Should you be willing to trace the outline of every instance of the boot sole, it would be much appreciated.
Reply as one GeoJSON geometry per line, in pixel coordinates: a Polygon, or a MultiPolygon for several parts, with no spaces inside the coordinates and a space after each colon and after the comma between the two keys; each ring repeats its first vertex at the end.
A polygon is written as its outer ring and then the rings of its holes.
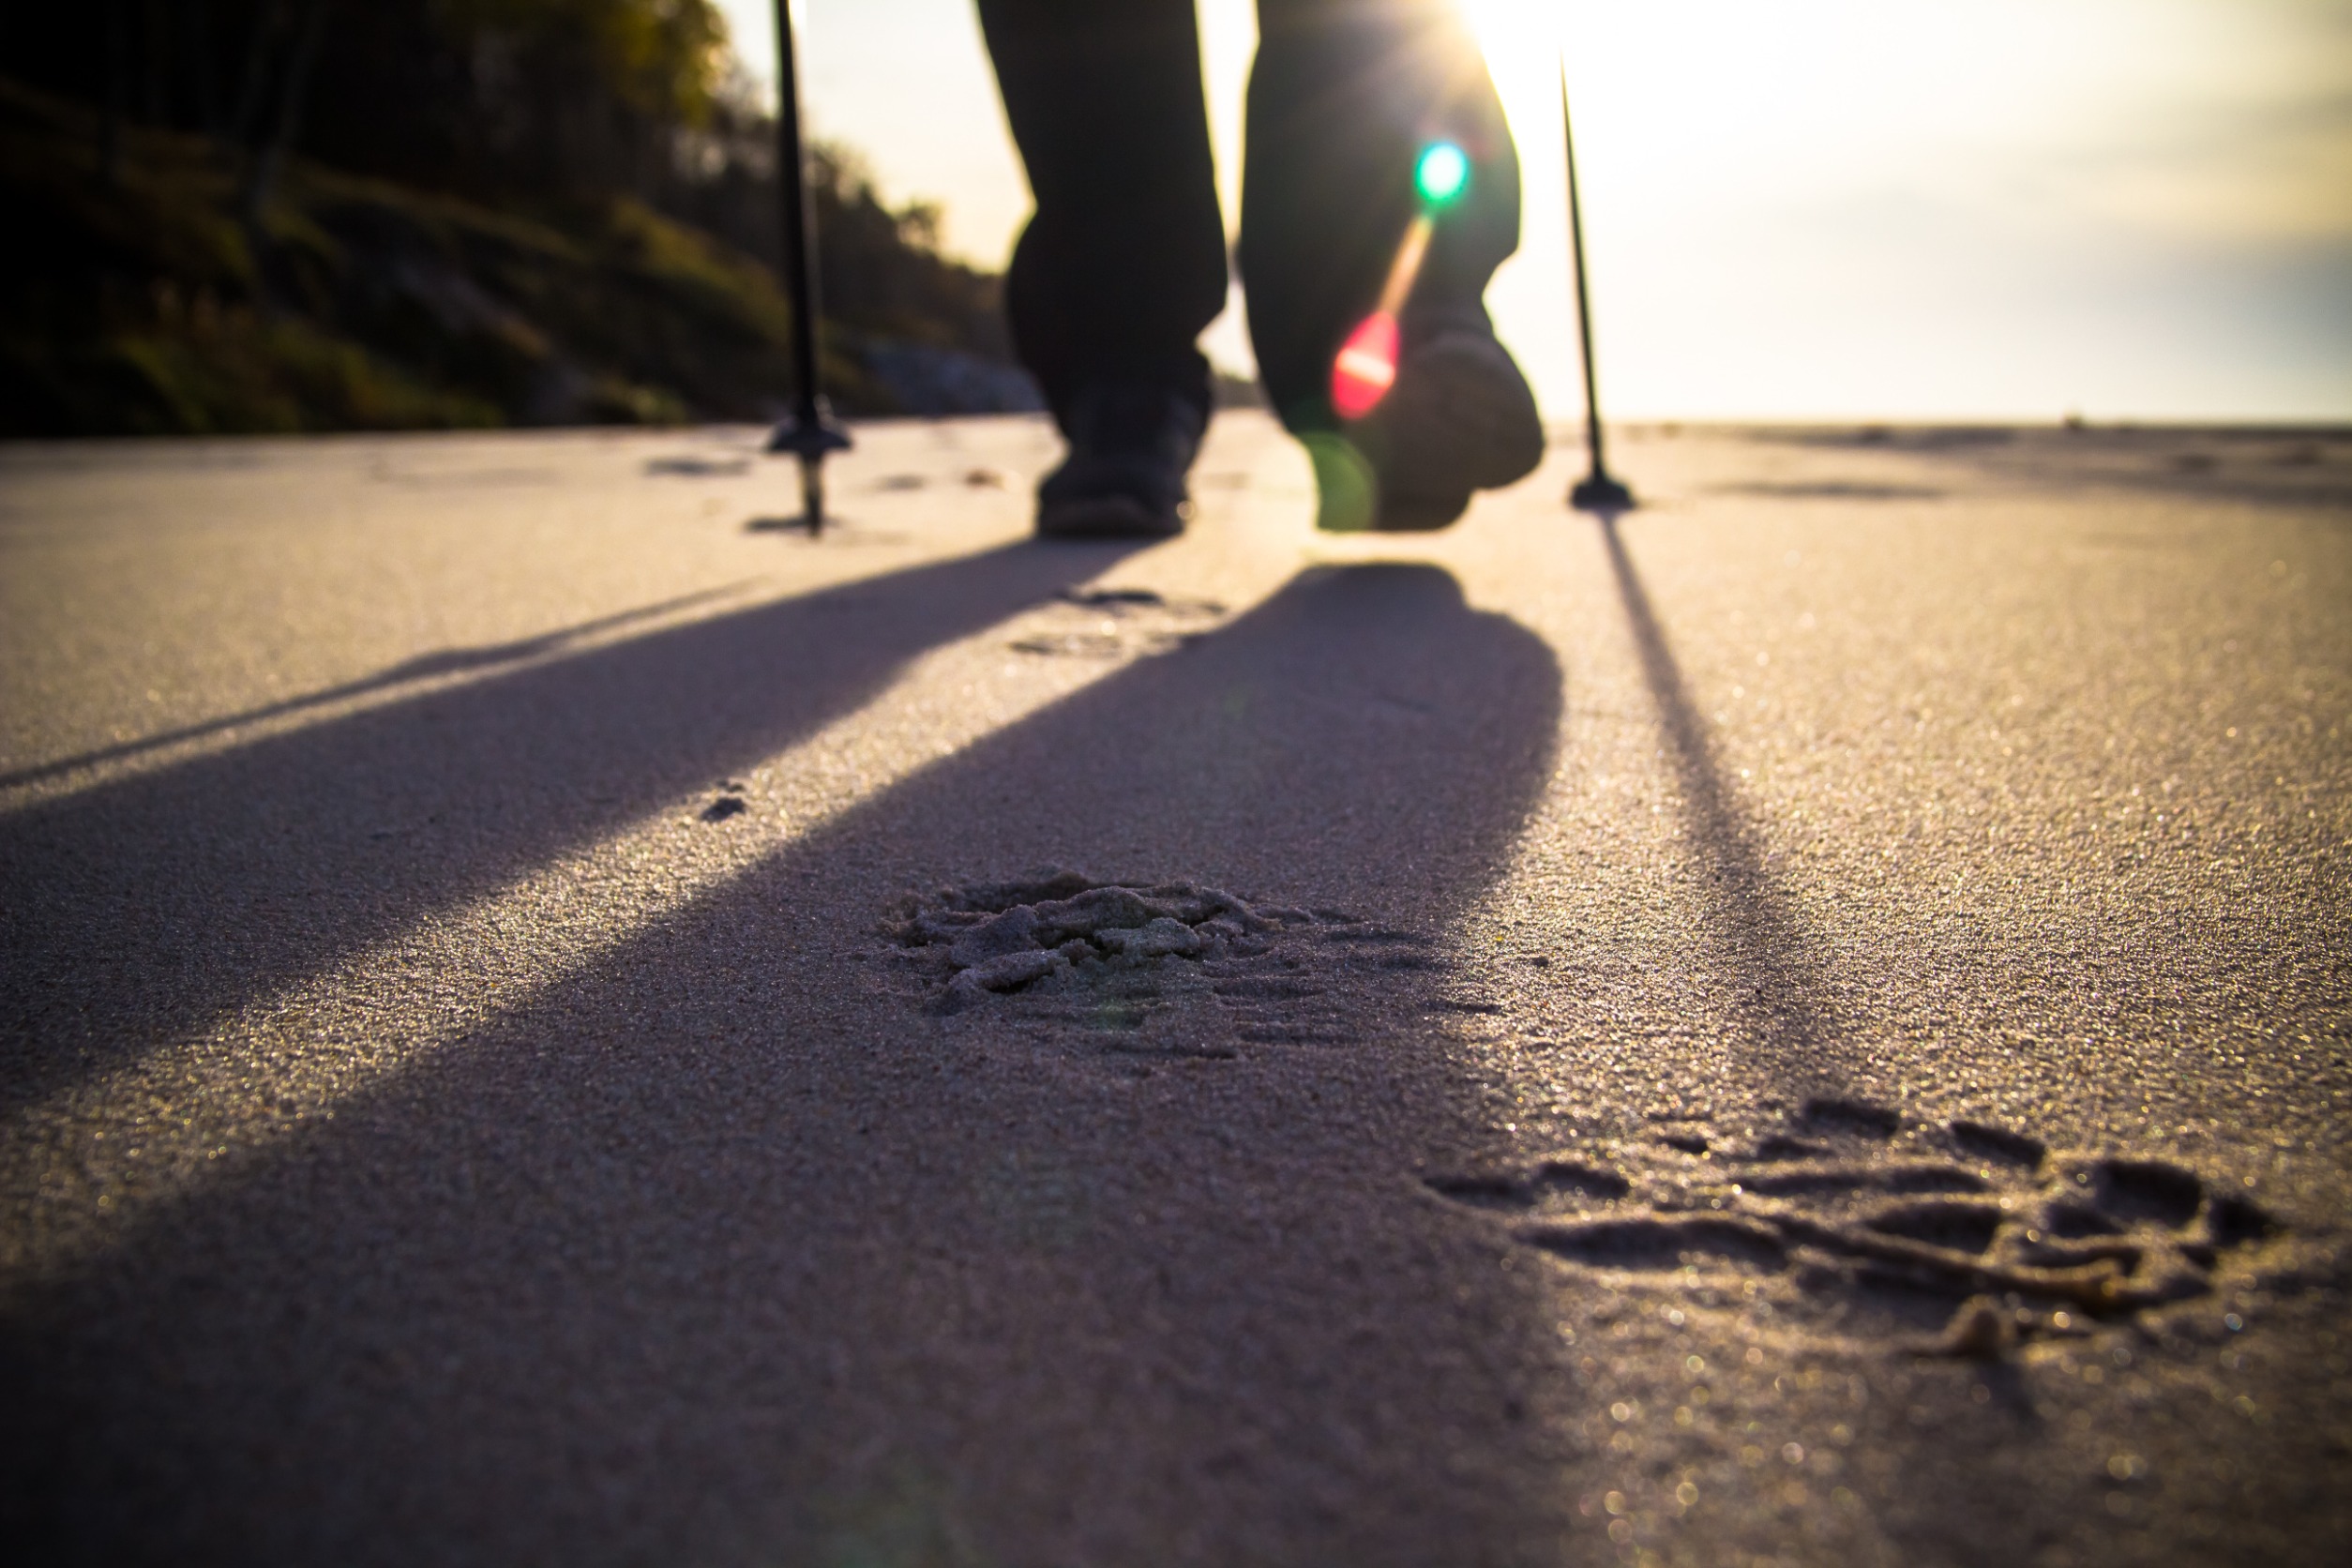
{"type": "Polygon", "coordinates": [[[1386,531],[1425,531],[1444,527],[1466,510],[1471,491],[1504,487],[1530,474],[1542,460],[1546,439],[1531,392],[1506,351],[1492,339],[1461,334],[1439,337],[1405,357],[1393,392],[1364,423],[1364,445],[1375,455],[1381,498],[1377,528],[1386,531]]]}

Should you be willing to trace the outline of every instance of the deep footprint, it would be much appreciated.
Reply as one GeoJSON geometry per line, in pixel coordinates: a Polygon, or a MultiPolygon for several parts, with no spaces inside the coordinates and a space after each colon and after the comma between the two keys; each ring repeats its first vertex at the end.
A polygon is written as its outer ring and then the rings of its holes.
{"type": "Polygon", "coordinates": [[[1797,1120],[1805,1130],[1815,1134],[1861,1136],[1881,1140],[1892,1139],[1901,1128],[1901,1114],[1892,1108],[1844,1098],[1815,1098],[1806,1100],[1797,1120]]]}
{"type": "Polygon", "coordinates": [[[947,977],[932,1002],[937,1011],[953,1014],[984,1004],[994,995],[1038,989],[1070,988],[1181,961],[1191,963],[1263,950],[1266,937],[1314,919],[1296,910],[1257,907],[1229,893],[1184,882],[1145,885],[1101,882],[1058,867],[1016,882],[945,888],[929,899],[909,898],[886,930],[904,946],[943,956],[947,977]]]}
{"type": "Polygon", "coordinates": [[[1617,1171],[1571,1161],[1545,1161],[1527,1174],[1497,1173],[1426,1176],[1423,1183],[1439,1195],[1474,1207],[1526,1212],[1552,1199],[1566,1197],[1616,1200],[1629,1196],[1632,1184],[1617,1171]]]}
{"type": "Polygon", "coordinates": [[[1984,1123],[1963,1120],[1950,1123],[1951,1135],[1963,1151],[1980,1157],[1997,1159],[2020,1166],[2028,1170],[2038,1169],[2047,1151],[2045,1145],[2039,1139],[1984,1123]]]}
{"type": "Polygon", "coordinates": [[[1756,1133],[1749,1153],[1709,1150],[1706,1138],[1681,1129],[1619,1147],[1627,1170],[1560,1157],[1513,1168],[1423,1178],[1427,1189],[1465,1208],[1536,1217],[1551,1203],[1579,1211],[1559,1220],[1522,1225],[1514,1234],[1524,1244],[1580,1268],[1666,1274],[1703,1291],[1706,1269],[1772,1273],[1793,1268],[1802,1304],[1848,1303],[1868,1309],[1857,1319],[1892,1333],[1922,1312],[1976,1311],[1985,1300],[2010,1299],[1998,1345],[1947,1327],[1937,1353],[1987,1354],[2043,1333],[2073,1333],[2069,1318],[2115,1320],[2209,1291],[2223,1255],[2278,1236],[2278,1222],[2236,1190],[2214,1190],[2197,1172],[2165,1161],[2118,1156],[2053,1158],[2041,1139],[1979,1121],[1906,1127],[1900,1111],[1857,1101],[1811,1099],[1780,1129],[1756,1133]],[[1980,1170],[1920,1155],[1949,1148],[1986,1162],[1980,1170]],[[1857,1138],[1886,1147],[1863,1151],[1857,1138]]]}
{"type": "Polygon", "coordinates": [[[1529,1228],[1520,1239],[1542,1250],[1589,1266],[1631,1270],[1672,1270],[1694,1264],[1717,1263],[1775,1272],[1787,1264],[1787,1249],[1770,1228],[1739,1219],[1700,1216],[1620,1219],[1529,1228]]]}
{"type": "Polygon", "coordinates": [[[2203,1183],[2194,1172],[2163,1162],[2104,1159],[2092,1166],[2089,1172],[2099,1208],[2125,1221],[2144,1220],[2177,1229],[2191,1223],[2204,1203],[2203,1183]]]}
{"type": "Polygon", "coordinates": [[[2003,1212],[1996,1205],[1979,1202],[1946,1200],[1906,1204],[1879,1210],[1862,1222],[1870,1229],[1962,1252],[1981,1254],[1988,1250],[2006,1221],[2003,1212]]]}
{"type": "Polygon", "coordinates": [[[1054,867],[1009,882],[971,883],[905,899],[881,929],[897,943],[903,964],[927,979],[928,1009],[945,1015],[1009,1004],[1026,1021],[1068,1026],[1096,1036],[1118,1032],[1100,1021],[1115,1003],[1156,1051],[1181,1038],[1183,1055],[1229,1058],[1237,1046],[1352,1048],[1427,1017],[1433,997],[1417,971],[1451,972],[1435,942],[1418,933],[1376,926],[1345,912],[1303,910],[1190,882],[1112,882],[1054,867]]]}

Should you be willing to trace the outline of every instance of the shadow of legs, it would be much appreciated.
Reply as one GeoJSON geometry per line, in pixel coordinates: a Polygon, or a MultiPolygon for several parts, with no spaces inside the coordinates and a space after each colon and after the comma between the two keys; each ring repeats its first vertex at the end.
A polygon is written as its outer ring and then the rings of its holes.
{"type": "Polygon", "coordinates": [[[916,656],[1005,618],[1110,566],[1127,547],[1022,544],[707,619],[352,715],[86,791],[0,818],[0,950],[9,954],[0,988],[0,1112],[23,1105],[326,965],[438,910],[460,904],[777,751],[872,699],[916,656]]]}
{"type": "Polygon", "coordinates": [[[939,1019],[873,927],[897,890],[1060,860],[1123,877],[1195,879],[1437,937],[1492,885],[1550,772],[1561,684],[1548,649],[1428,568],[1359,567],[1308,577],[1210,640],[1133,667],[905,781],[233,1177],[157,1212],[123,1253],[18,1306],[20,1365],[12,1507],[74,1553],[299,1560],[1003,1560],[1415,1562],[1513,1559],[1560,1528],[1523,1393],[1551,1332],[1529,1284],[1420,1191],[1415,1148],[1452,1126],[1450,1047],[1414,1000],[1447,981],[1439,941],[1421,968],[1385,968],[1352,951],[1291,977],[1347,1022],[1343,1044],[1250,1047],[1230,1060],[1141,1063],[1092,1026],[1007,1005],[939,1019]]]}

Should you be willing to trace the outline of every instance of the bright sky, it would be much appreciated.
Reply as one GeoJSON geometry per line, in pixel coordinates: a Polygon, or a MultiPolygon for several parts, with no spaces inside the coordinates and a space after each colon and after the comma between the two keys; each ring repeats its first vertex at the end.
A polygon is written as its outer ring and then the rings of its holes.
{"type": "MultiPolygon", "coordinates": [[[[1500,327],[1556,417],[1581,411],[1567,267],[1556,59],[1568,49],[1606,403],[1614,417],[1719,417],[2352,418],[2352,0],[1462,0],[1488,52],[1520,148],[1527,185],[1522,247],[1488,294],[1500,327]]],[[[801,0],[805,84],[815,130],[863,149],[890,199],[940,199],[950,249],[1000,267],[1028,206],[969,0],[801,0]]],[[[1200,0],[1211,117],[1231,223],[1243,89],[1256,29],[1251,0],[1200,0]]],[[[747,64],[773,79],[772,0],[721,0],[747,64]]],[[[1205,339],[1220,363],[1250,364],[1237,310],[1205,339]]]]}

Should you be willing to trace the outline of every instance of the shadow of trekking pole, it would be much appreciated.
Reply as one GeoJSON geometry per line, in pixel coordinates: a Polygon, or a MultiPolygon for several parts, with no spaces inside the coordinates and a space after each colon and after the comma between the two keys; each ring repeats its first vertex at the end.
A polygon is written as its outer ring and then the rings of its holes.
{"type": "Polygon", "coordinates": [[[1770,853],[1728,782],[1713,744],[1621,535],[1618,517],[1612,512],[1602,515],[1600,530],[1646,683],[1653,699],[1682,801],[1687,830],[1699,854],[1711,925],[1719,932],[1735,974],[1737,1003],[1756,1040],[1782,1068],[1782,1078],[1821,1080],[1842,1077],[1844,1050],[1824,990],[1822,961],[1792,916],[1769,867],[1770,853]]]}

